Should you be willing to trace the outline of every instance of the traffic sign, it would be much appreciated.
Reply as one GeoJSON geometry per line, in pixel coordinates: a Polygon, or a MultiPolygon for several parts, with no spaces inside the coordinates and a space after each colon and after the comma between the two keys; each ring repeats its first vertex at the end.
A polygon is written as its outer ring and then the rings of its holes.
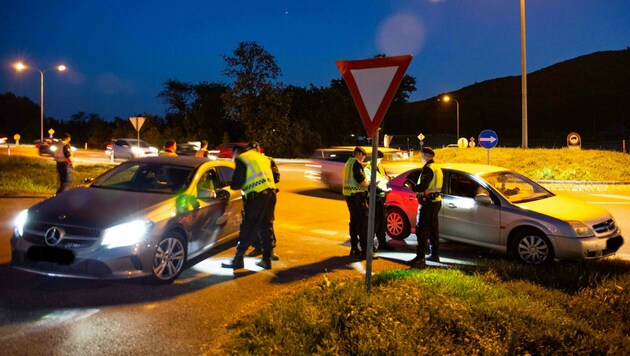
{"type": "Polygon", "coordinates": [[[420,140],[418,141],[424,141],[425,136],[421,133],[416,137],[420,140]]]}
{"type": "Polygon", "coordinates": [[[344,60],[336,61],[337,66],[343,77],[349,89],[369,137],[373,138],[376,131],[386,113],[412,59],[412,55],[402,55],[404,56],[384,57],[362,60],[344,60]]]}
{"type": "Polygon", "coordinates": [[[479,135],[479,140],[478,138],[479,145],[487,149],[490,149],[496,146],[498,142],[498,136],[494,131],[490,130],[483,130],[479,135]]]}
{"type": "Polygon", "coordinates": [[[576,148],[580,149],[581,147],[581,138],[579,134],[575,132],[571,132],[567,137],[567,142],[568,148],[576,148]]]}
{"type": "Polygon", "coordinates": [[[468,140],[465,138],[463,137],[459,139],[457,144],[458,146],[458,148],[467,148],[468,146],[468,140]]]}
{"type": "Polygon", "coordinates": [[[145,117],[130,117],[129,119],[134,127],[137,131],[141,131],[140,130],[145,121],[145,117]]]}

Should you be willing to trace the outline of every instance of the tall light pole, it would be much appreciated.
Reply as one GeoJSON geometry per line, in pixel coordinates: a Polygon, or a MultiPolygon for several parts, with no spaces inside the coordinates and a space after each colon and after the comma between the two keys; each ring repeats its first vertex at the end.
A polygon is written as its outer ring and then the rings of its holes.
{"type": "MultiPolygon", "coordinates": [[[[36,70],[40,72],[40,144],[43,144],[44,130],[44,74],[46,70],[42,70],[38,68],[25,65],[23,62],[19,62],[14,65],[15,69],[19,72],[28,69],[32,69],[36,70]]],[[[62,64],[53,68],[61,72],[65,71],[68,68],[62,64]]]]}
{"type": "Polygon", "coordinates": [[[450,97],[451,96],[446,95],[444,97],[443,95],[442,101],[446,102],[453,101],[456,103],[457,120],[456,139],[456,143],[460,136],[459,127],[459,104],[457,100],[450,97]]]}
{"type": "Polygon", "coordinates": [[[521,34],[521,50],[522,72],[522,148],[528,148],[528,126],[527,119],[527,81],[526,58],[526,37],[525,14],[525,0],[520,0],[520,12],[521,34]]]}

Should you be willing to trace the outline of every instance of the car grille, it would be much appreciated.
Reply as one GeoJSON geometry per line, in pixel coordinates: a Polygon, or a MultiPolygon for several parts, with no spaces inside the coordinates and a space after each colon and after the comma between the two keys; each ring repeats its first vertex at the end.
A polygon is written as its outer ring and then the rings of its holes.
{"type": "Polygon", "coordinates": [[[603,234],[616,231],[616,226],[615,221],[611,219],[604,222],[596,224],[592,226],[593,230],[598,234],[603,234]]]}
{"type": "Polygon", "coordinates": [[[101,231],[99,229],[95,229],[66,225],[35,222],[33,223],[27,223],[24,229],[24,238],[31,243],[42,246],[47,246],[44,237],[47,230],[52,227],[57,227],[65,231],[65,235],[55,247],[70,249],[80,249],[92,247],[100,238],[101,231]]]}

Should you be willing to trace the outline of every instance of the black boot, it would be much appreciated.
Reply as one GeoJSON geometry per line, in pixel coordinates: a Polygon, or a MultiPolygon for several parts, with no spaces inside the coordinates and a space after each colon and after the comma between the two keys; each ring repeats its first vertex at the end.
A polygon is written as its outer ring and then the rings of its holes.
{"type": "Polygon", "coordinates": [[[415,268],[422,268],[426,266],[425,258],[424,255],[419,255],[421,256],[416,256],[415,258],[411,260],[407,263],[410,267],[415,268]]]}
{"type": "Polygon", "coordinates": [[[271,258],[269,257],[263,257],[262,259],[255,263],[258,266],[268,270],[272,268],[271,262],[271,258]]]}
{"type": "Polygon", "coordinates": [[[223,268],[240,269],[244,268],[244,258],[242,254],[237,253],[233,259],[230,262],[226,263],[222,263],[221,266],[223,268]]]}
{"type": "Polygon", "coordinates": [[[279,256],[275,254],[273,249],[272,248],[271,253],[270,259],[273,261],[277,261],[279,260],[279,256]]]}
{"type": "Polygon", "coordinates": [[[248,255],[248,257],[256,257],[262,255],[262,249],[258,247],[255,247],[248,255]]]}

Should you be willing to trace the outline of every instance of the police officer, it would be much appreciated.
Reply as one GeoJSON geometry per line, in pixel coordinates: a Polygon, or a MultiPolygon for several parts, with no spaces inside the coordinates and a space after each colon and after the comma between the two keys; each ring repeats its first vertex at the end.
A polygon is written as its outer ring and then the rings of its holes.
{"type": "Polygon", "coordinates": [[[176,142],[174,139],[170,139],[165,142],[164,147],[163,149],[159,151],[158,155],[161,156],[177,156],[176,149],[176,142]]]}
{"type": "MultiPolygon", "coordinates": [[[[274,213],[276,202],[276,189],[270,160],[255,149],[249,149],[235,156],[235,169],[230,189],[241,189],[245,199],[243,220],[240,226],[240,233],[234,258],[229,263],[222,263],[223,268],[239,269],[244,267],[244,254],[254,238],[261,238],[262,259],[255,264],[265,269],[271,269],[272,242],[274,213]]],[[[253,146],[253,143],[248,146],[253,146]]]]}
{"type": "MultiPolygon", "coordinates": [[[[388,186],[388,182],[392,179],[385,171],[381,164],[382,158],[377,158],[376,182],[375,225],[374,231],[378,241],[378,250],[382,251],[385,250],[395,250],[386,240],[387,211],[386,204],[386,193],[391,190],[388,186]]],[[[371,162],[368,162],[365,169],[365,173],[366,177],[371,177],[371,162]]]]}
{"type": "Polygon", "coordinates": [[[53,155],[56,162],[56,166],[60,183],[59,189],[55,192],[58,194],[68,189],[73,179],[72,172],[73,165],[72,156],[72,152],[70,144],[71,138],[70,134],[66,133],[62,136],[62,140],[57,145],[53,155]]]}
{"type": "Polygon", "coordinates": [[[439,262],[439,227],[438,214],[441,207],[441,194],[443,179],[442,170],[433,160],[435,155],[434,151],[429,147],[424,147],[421,151],[421,158],[424,165],[420,176],[417,183],[412,190],[416,192],[419,204],[418,209],[416,232],[418,238],[417,253],[416,257],[409,262],[412,267],[420,267],[425,265],[425,256],[427,240],[431,242],[430,256],[427,258],[432,261],[439,262]]]}
{"type": "Polygon", "coordinates": [[[367,246],[367,214],[368,210],[367,197],[367,191],[369,183],[365,176],[364,167],[362,163],[367,155],[366,151],[361,147],[355,147],[353,154],[347,161],[344,166],[343,173],[343,186],[342,190],[345,197],[350,216],[349,230],[351,245],[350,256],[358,258],[365,258],[367,246]],[[359,251],[359,243],[362,247],[359,251]]]}
{"type": "Polygon", "coordinates": [[[200,143],[200,148],[195,154],[196,157],[207,158],[209,152],[207,148],[208,144],[208,141],[204,140],[201,140],[200,143]]]}

